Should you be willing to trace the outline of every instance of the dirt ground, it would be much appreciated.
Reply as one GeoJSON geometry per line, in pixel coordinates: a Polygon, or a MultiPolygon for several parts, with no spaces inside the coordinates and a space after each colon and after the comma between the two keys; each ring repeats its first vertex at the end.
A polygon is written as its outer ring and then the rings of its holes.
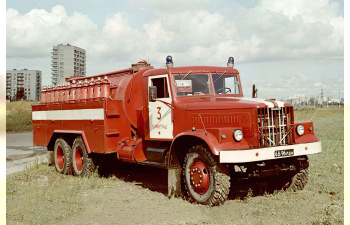
{"type": "MultiPolygon", "coordinates": [[[[180,198],[170,198],[166,197],[167,185],[167,171],[157,168],[125,164],[119,164],[112,178],[104,178],[95,173],[91,178],[80,178],[58,174],[53,167],[42,164],[34,166],[23,172],[14,174],[7,178],[7,224],[344,224],[344,136],[343,132],[344,128],[343,110],[332,108],[322,108],[314,118],[315,132],[322,141],[323,153],[309,156],[310,166],[309,183],[304,190],[296,192],[282,192],[271,194],[264,194],[264,185],[251,184],[253,197],[246,197],[248,193],[248,187],[236,187],[231,190],[229,199],[221,206],[212,207],[190,203],[180,198]]],[[[311,117],[317,110],[305,109],[296,109],[296,121],[311,117]]]]}

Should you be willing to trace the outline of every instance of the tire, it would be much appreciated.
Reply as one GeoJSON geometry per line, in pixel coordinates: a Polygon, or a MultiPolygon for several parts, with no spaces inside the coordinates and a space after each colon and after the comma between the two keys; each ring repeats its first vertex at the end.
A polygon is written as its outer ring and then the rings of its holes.
{"type": "Polygon", "coordinates": [[[63,174],[65,174],[67,175],[72,173],[72,150],[71,148],[63,138],[58,138],[55,143],[54,150],[54,164],[57,171],[63,174]]]}
{"type": "Polygon", "coordinates": [[[308,177],[309,169],[307,168],[303,169],[301,169],[298,173],[294,175],[292,179],[291,179],[289,184],[287,188],[285,189],[288,191],[292,191],[294,192],[298,190],[303,190],[306,185],[308,181],[308,177]]]}
{"type": "Polygon", "coordinates": [[[189,152],[186,156],[184,161],[183,168],[183,181],[190,201],[206,205],[220,205],[224,203],[227,199],[229,194],[230,186],[230,177],[228,171],[224,172],[219,166],[219,165],[215,160],[211,152],[206,148],[202,146],[194,146],[189,152]]]}
{"type": "Polygon", "coordinates": [[[93,162],[92,158],[90,158],[88,154],[84,143],[81,137],[77,137],[74,142],[73,145],[72,149],[73,163],[73,171],[75,176],[79,176],[81,177],[88,176],[95,171],[95,166],[93,162]]]}

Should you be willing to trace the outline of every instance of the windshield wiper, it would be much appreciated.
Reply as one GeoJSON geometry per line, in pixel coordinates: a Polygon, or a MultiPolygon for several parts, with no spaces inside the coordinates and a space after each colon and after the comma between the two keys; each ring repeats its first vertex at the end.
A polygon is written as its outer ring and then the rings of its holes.
{"type": "Polygon", "coordinates": [[[185,79],[191,72],[191,70],[189,73],[184,76],[181,80],[185,79]]]}
{"type": "Polygon", "coordinates": [[[224,73],[220,75],[219,78],[217,78],[214,82],[214,83],[222,77],[226,72],[227,71],[223,72],[224,73]]]}

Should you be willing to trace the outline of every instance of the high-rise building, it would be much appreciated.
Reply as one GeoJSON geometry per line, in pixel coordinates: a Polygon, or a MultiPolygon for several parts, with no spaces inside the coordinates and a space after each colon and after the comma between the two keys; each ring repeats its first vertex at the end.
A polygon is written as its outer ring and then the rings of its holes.
{"type": "Polygon", "coordinates": [[[22,100],[26,100],[39,101],[40,99],[41,88],[42,78],[42,72],[38,70],[32,70],[22,69],[20,70],[15,69],[11,70],[6,70],[6,99],[13,101],[24,99],[22,100]]]}
{"type": "Polygon", "coordinates": [[[65,79],[73,76],[84,77],[86,76],[86,52],[84,49],[68,44],[66,45],[60,44],[57,46],[53,46],[52,57],[52,77],[51,75],[52,80],[52,84],[56,85],[59,83],[64,83],[65,79]]]}

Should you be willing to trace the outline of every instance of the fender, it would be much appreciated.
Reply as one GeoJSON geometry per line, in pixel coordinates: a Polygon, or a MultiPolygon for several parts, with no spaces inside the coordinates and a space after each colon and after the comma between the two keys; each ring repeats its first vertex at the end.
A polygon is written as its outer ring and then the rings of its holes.
{"type": "Polygon", "coordinates": [[[195,132],[191,131],[187,131],[179,134],[175,137],[174,138],[171,144],[169,152],[169,156],[167,162],[168,168],[176,166],[174,167],[178,168],[180,166],[179,163],[180,163],[178,157],[177,159],[176,153],[174,149],[174,145],[180,141],[181,137],[191,137],[201,141],[204,141],[208,146],[211,151],[214,155],[219,155],[219,144],[216,139],[212,134],[208,132],[205,134],[204,130],[200,129],[195,132]]]}
{"type": "Polygon", "coordinates": [[[177,135],[174,139],[171,145],[170,150],[171,148],[170,153],[171,153],[173,145],[179,137],[186,136],[194,136],[201,139],[207,144],[211,151],[214,155],[219,155],[220,148],[217,140],[214,135],[209,132],[206,132],[206,135],[203,129],[198,129],[197,131],[193,132],[194,131],[189,131],[183,132],[177,135]]]}
{"type": "MultiPolygon", "coordinates": [[[[88,153],[91,153],[91,151],[86,137],[84,131],[70,130],[54,130],[53,134],[51,136],[49,141],[47,145],[48,150],[51,151],[53,150],[53,148],[56,138],[60,136],[60,135],[71,136],[69,135],[74,135],[76,136],[81,135],[82,139],[83,139],[86,149],[88,153]]],[[[69,144],[71,145],[73,144],[69,144]]],[[[69,146],[71,147],[73,146],[69,146]]]]}
{"type": "Polygon", "coordinates": [[[294,135],[295,139],[295,144],[308,143],[314,142],[318,142],[319,140],[319,138],[314,134],[314,130],[313,123],[310,121],[305,121],[307,122],[303,122],[295,123],[295,127],[293,130],[294,135]],[[304,134],[301,136],[299,136],[296,132],[296,127],[299,125],[303,125],[304,127],[304,134]]]}

